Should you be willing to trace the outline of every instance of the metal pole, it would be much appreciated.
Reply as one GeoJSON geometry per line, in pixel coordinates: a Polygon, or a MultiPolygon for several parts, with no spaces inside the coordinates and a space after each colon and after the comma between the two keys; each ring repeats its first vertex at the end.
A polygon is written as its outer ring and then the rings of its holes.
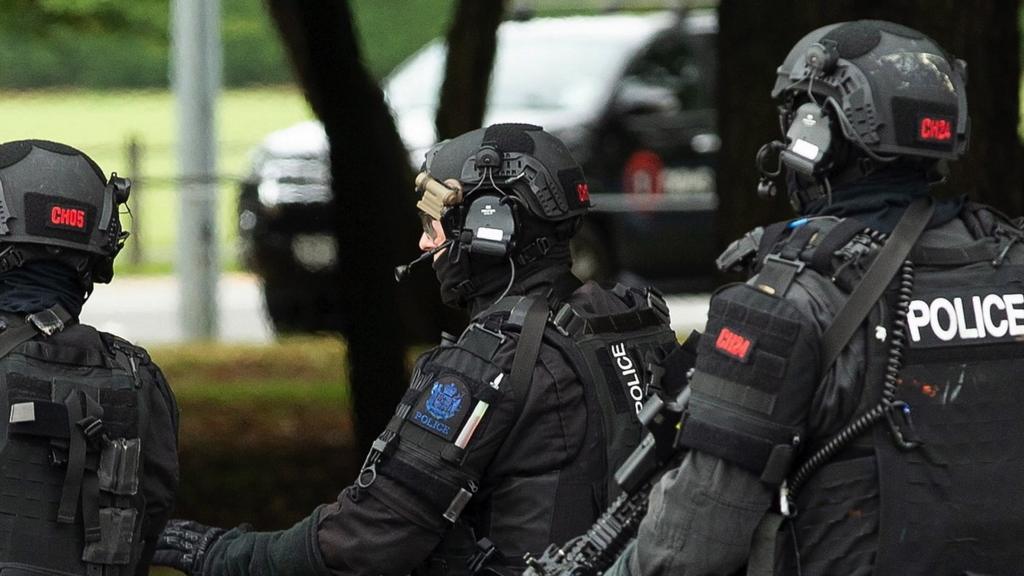
{"type": "Polygon", "coordinates": [[[137,135],[131,135],[127,147],[127,154],[129,173],[132,180],[132,187],[130,199],[131,203],[131,237],[129,241],[129,261],[133,267],[138,268],[143,262],[142,230],[141,219],[142,214],[140,193],[143,187],[143,178],[141,164],[141,158],[142,152],[140,143],[137,135]]]}
{"type": "Polygon", "coordinates": [[[216,228],[217,160],[216,137],[216,102],[221,80],[220,0],[174,0],[172,6],[173,80],[177,103],[180,211],[179,216],[179,248],[177,265],[180,287],[180,316],[185,336],[189,340],[214,339],[217,335],[217,312],[216,293],[219,265],[216,228]]]}

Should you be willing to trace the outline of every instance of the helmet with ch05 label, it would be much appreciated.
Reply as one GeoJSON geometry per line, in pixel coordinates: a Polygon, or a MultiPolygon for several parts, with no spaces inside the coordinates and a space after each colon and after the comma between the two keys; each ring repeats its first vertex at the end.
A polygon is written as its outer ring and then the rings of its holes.
{"type": "Polygon", "coordinates": [[[67,145],[41,140],[22,140],[0,144],[0,272],[16,268],[31,260],[58,260],[75,269],[84,287],[90,290],[93,282],[108,283],[113,276],[113,262],[129,234],[122,229],[119,217],[120,207],[127,201],[131,186],[130,181],[113,174],[107,179],[97,164],[84,153],[67,145]]]}

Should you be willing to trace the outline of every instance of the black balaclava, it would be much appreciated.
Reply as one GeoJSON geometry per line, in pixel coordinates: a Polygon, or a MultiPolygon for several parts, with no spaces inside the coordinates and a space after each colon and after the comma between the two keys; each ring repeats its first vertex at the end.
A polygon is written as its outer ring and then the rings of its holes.
{"type": "Polygon", "coordinates": [[[78,317],[85,301],[86,295],[77,272],[71,267],[61,262],[53,260],[32,260],[22,266],[0,274],[0,311],[22,314],[28,314],[38,312],[59,303],[74,317],[78,317]]]}
{"type": "MultiPolygon", "coordinates": [[[[907,208],[915,199],[929,196],[929,176],[920,166],[907,163],[884,167],[864,177],[833,187],[831,205],[825,197],[806,203],[800,212],[804,216],[834,216],[842,218],[855,218],[871,228],[886,233],[891,233],[907,208]]],[[[928,227],[935,227],[954,219],[959,213],[966,198],[962,196],[954,199],[936,200],[934,213],[928,227]]],[[[791,171],[787,171],[787,186],[801,186],[791,171]]]]}
{"type": "MultiPolygon", "coordinates": [[[[579,281],[571,282],[571,257],[568,230],[574,225],[566,221],[560,224],[545,223],[533,218],[520,218],[516,239],[520,246],[528,246],[541,236],[548,238],[551,247],[546,254],[526,264],[515,263],[515,277],[510,286],[512,267],[510,259],[479,258],[474,261],[474,255],[463,252],[458,263],[451,263],[452,249],[445,250],[432,265],[439,282],[442,301],[447,305],[468,310],[474,316],[496,302],[508,288],[507,296],[530,293],[559,282],[565,282],[572,288],[579,285],[579,281]]],[[[517,249],[513,255],[514,260],[519,253],[517,249]]]]}

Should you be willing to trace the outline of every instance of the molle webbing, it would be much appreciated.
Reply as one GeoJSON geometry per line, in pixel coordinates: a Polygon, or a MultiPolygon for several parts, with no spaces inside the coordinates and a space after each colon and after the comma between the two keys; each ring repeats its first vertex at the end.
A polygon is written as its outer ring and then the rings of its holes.
{"type": "MultiPolygon", "coordinates": [[[[32,573],[80,574],[84,576],[126,576],[131,562],[139,556],[139,472],[141,460],[140,410],[137,380],[111,357],[97,358],[107,352],[100,348],[78,349],[80,336],[89,334],[86,327],[75,327],[75,336],[47,337],[60,331],[68,318],[58,311],[51,316],[29,321],[25,326],[47,338],[12,348],[0,361],[0,405],[6,419],[4,448],[0,456],[0,540],[10,546],[0,546],[0,572],[6,573],[10,562],[25,567],[32,573]],[[49,362],[53,358],[88,360],[86,365],[49,362]],[[27,502],[39,503],[34,508],[23,505],[27,502]]],[[[24,332],[0,336],[24,341],[24,332]]],[[[94,335],[91,341],[101,348],[101,340],[94,335]]]]}

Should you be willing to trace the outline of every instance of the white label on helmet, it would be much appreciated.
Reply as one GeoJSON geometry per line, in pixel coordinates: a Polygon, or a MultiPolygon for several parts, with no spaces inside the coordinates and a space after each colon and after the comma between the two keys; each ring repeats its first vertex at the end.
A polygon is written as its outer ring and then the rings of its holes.
{"type": "Polygon", "coordinates": [[[819,152],[819,147],[803,139],[797,139],[792,146],[792,151],[801,156],[810,160],[814,160],[817,156],[819,152]]]}
{"type": "Polygon", "coordinates": [[[503,237],[503,233],[502,230],[498,229],[483,227],[479,227],[476,233],[476,237],[482,239],[496,241],[501,241],[503,237]]]}

